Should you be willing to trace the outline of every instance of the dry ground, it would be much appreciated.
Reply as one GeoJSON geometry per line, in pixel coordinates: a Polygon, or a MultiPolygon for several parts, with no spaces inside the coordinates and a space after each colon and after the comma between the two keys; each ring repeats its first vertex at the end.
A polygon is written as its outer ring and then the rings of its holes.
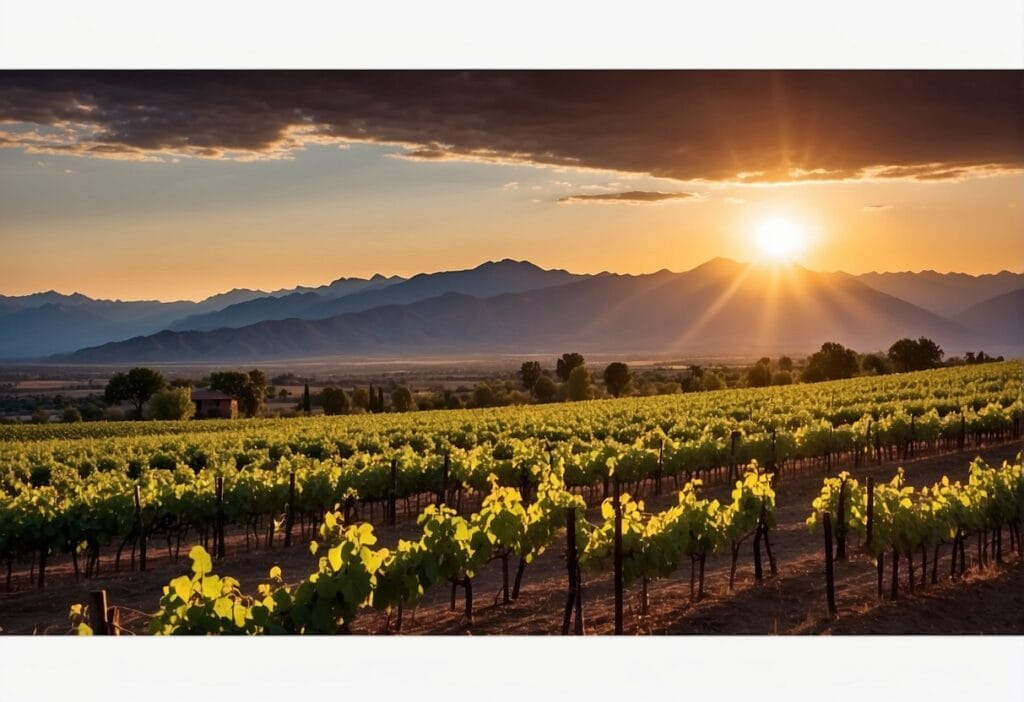
{"type": "MultiPolygon", "coordinates": [[[[876,600],[874,562],[859,552],[858,544],[852,542],[849,562],[836,564],[838,619],[830,619],[826,612],[821,530],[809,534],[804,522],[824,475],[819,470],[784,476],[777,486],[777,527],[772,533],[772,547],[778,563],[778,575],[757,583],[753,576],[751,540],[744,542],[734,591],[728,590],[729,558],[725,554],[708,559],[704,600],[691,604],[689,566],[683,567],[670,578],[650,583],[648,615],[639,616],[639,583],[626,590],[625,623],[626,633],[697,634],[1024,634],[1024,565],[1015,554],[1006,554],[1004,565],[970,570],[961,581],[949,581],[949,546],[942,548],[938,583],[906,593],[907,563],[901,563],[902,589],[900,600],[890,602],[888,561],[885,576],[885,601],[876,600]]],[[[563,538],[526,569],[520,599],[502,606],[500,562],[492,562],[474,581],[474,623],[470,627],[464,618],[461,589],[456,612],[449,611],[450,589],[444,585],[430,590],[416,611],[404,613],[403,634],[555,634],[560,631],[566,588],[563,538]]],[[[148,612],[155,609],[164,584],[188,569],[187,558],[175,564],[155,541],[148,571],[113,573],[113,553],[105,553],[99,578],[76,582],[66,562],[48,569],[45,591],[28,589],[28,572],[16,572],[14,593],[0,593],[0,627],[4,633],[67,633],[69,605],[86,601],[89,590],[107,589],[110,603],[122,608],[122,624],[134,632],[144,632],[148,612]]],[[[316,566],[304,543],[288,548],[246,550],[243,534],[229,534],[226,557],[215,570],[238,578],[249,592],[273,564],[282,566],[286,579],[298,581],[316,566]]],[[[904,462],[909,483],[928,485],[942,476],[965,477],[969,461],[978,453],[991,463],[1012,458],[1021,448],[1020,443],[904,462]]],[[[599,572],[584,572],[584,615],[587,633],[608,634],[614,630],[611,566],[599,572]]],[[[367,610],[353,625],[356,633],[384,633],[390,630],[385,615],[367,610]]],[[[413,519],[392,528],[378,527],[381,545],[419,535],[413,519]]],[[[859,480],[871,474],[878,480],[892,478],[894,464],[850,469],[859,480]]],[[[673,500],[669,495],[647,499],[648,510],[659,509],[673,500]]],[[[708,494],[727,499],[728,486],[710,486],[708,494]]],[[[973,564],[976,554],[972,540],[966,551],[973,564]]]]}

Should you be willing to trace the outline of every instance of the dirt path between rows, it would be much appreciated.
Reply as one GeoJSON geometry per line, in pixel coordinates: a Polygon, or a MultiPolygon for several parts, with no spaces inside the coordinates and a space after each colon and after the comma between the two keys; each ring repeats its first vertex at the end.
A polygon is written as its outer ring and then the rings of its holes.
{"type": "MultiPolygon", "coordinates": [[[[730,559],[726,553],[707,559],[704,600],[690,603],[690,569],[688,563],[671,577],[650,583],[648,615],[639,616],[640,583],[626,589],[625,632],[632,634],[1024,634],[1024,563],[1004,548],[1004,565],[970,570],[962,581],[949,581],[949,546],[940,551],[939,583],[907,593],[905,561],[901,569],[902,589],[899,601],[888,600],[889,568],[885,572],[886,600],[877,601],[874,561],[860,553],[858,543],[851,543],[849,561],[836,564],[838,619],[829,619],[826,610],[821,531],[810,533],[804,523],[826,472],[810,471],[784,476],[777,486],[777,528],[770,534],[779,574],[756,583],[753,575],[751,539],[743,543],[734,591],[728,589],[730,559]]],[[[449,586],[433,587],[415,611],[405,613],[402,634],[559,634],[566,592],[563,536],[526,570],[519,599],[501,606],[501,566],[495,560],[474,579],[474,624],[467,626],[460,589],[457,611],[449,611],[449,586]]],[[[113,572],[112,554],[103,558],[100,577],[76,582],[67,564],[47,571],[47,587],[43,591],[28,589],[28,572],[19,574],[19,591],[0,594],[0,630],[7,634],[68,633],[68,606],[87,601],[88,591],[106,588],[110,603],[122,609],[122,625],[133,632],[144,633],[148,615],[156,607],[165,583],[189,569],[186,557],[175,564],[155,542],[148,572],[113,572]]],[[[286,579],[298,581],[316,565],[305,545],[246,551],[242,532],[229,535],[226,558],[216,564],[216,571],[240,579],[244,591],[251,592],[272,565],[281,565],[286,579]]],[[[965,478],[969,462],[978,454],[992,464],[1013,458],[1022,446],[1018,443],[903,462],[909,483],[921,487],[949,474],[951,479],[965,478]]],[[[614,624],[611,563],[604,570],[584,573],[584,616],[587,634],[612,634],[614,624]]],[[[419,530],[412,519],[392,528],[376,527],[381,544],[393,545],[399,538],[418,538],[419,530]]],[[[383,633],[389,631],[386,616],[367,609],[352,626],[355,633],[383,633]]],[[[891,479],[896,463],[850,469],[856,478],[891,479]]],[[[704,494],[728,501],[729,485],[710,486],[704,494]]],[[[649,512],[668,506],[673,496],[645,499],[649,512]]],[[[967,548],[972,565],[976,554],[967,548]]]]}

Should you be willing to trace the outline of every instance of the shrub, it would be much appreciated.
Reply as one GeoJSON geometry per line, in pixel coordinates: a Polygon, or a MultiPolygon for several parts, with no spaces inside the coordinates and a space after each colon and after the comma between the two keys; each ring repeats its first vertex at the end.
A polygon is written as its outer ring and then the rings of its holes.
{"type": "Polygon", "coordinates": [[[585,365],[579,365],[571,371],[567,385],[567,391],[569,399],[573,401],[579,401],[592,399],[594,394],[589,371],[585,365]]]}
{"type": "Polygon", "coordinates": [[[158,420],[185,420],[191,418],[195,412],[195,406],[191,398],[191,387],[180,387],[163,390],[156,393],[151,397],[147,406],[147,414],[150,418],[158,420]]]}

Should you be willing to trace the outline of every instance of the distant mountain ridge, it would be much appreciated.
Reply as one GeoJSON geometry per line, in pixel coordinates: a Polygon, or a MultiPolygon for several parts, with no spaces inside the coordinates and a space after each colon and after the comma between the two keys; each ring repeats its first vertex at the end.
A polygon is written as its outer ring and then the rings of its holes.
{"type": "Polygon", "coordinates": [[[663,270],[647,275],[596,274],[591,276],[541,268],[527,261],[489,261],[471,269],[419,274],[408,279],[378,274],[368,278],[340,278],[328,284],[271,291],[236,289],[196,302],[95,300],[79,293],[65,295],[52,291],[17,297],[0,295],[0,358],[68,357],[81,348],[83,357],[127,359],[136,351],[154,359],[164,353],[177,359],[285,357],[327,355],[424,353],[430,350],[482,351],[574,342],[666,352],[678,347],[716,352],[765,347],[803,350],[826,335],[864,350],[922,330],[954,346],[1008,354],[1023,346],[1018,302],[1024,286],[1024,274],[1005,272],[984,276],[934,273],[873,273],[857,276],[840,273],[815,273],[796,266],[781,278],[767,266],[750,266],[719,257],[682,274],[663,270]],[[289,329],[305,342],[274,338],[289,329]],[[206,339],[187,332],[212,333],[206,339]],[[399,325],[387,330],[385,319],[399,325]]]}
{"type": "Polygon", "coordinates": [[[831,339],[864,351],[885,349],[896,337],[929,335],[948,349],[986,346],[971,328],[864,285],[857,277],[841,273],[818,273],[794,266],[781,273],[773,267],[743,265],[727,259],[716,259],[684,273],[660,272],[644,275],[601,274],[535,290],[478,297],[453,291],[408,304],[388,304],[316,320],[291,319],[263,322],[236,329],[224,328],[206,332],[167,332],[86,349],[54,359],[64,362],[101,363],[218,360],[257,360],[416,354],[534,352],[570,348],[584,352],[728,352],[736,354],[808,351],[831,339]]]}
{"type": "Polygon", "coordinates": [[[171,325],[171,330],[184,331],[188,330],[203,331],[227,327],[238,328],[262,321],[292,318],[307,319],[322,319],[344,313],[363,311],[388,304],[408,304],[450,292],[486,297],[505,292],[519,292],[567,283],[584,277],[561,270],[544,270],[529,262],[505,259],[484,263],[472,269],[419,274],[409,279],[375,277],[363,285],[352,286],[343,294],[326,294],[319,289],[275,298],[261,298],[230,306],[216,312],[185,318],[171,325]]]}
{"type": "Polygon", "coordinates": [[[915,273],[909,272],[869,273],[858,276],[860,280],[871,287],[909,302],[937,314],[957,318],[963,311],[983,301],[1024,287],[1024,273],[1015,273],[1005,270],[998,273],[974,276],[961,273],[939,273],[931,270],[915,273]]]}

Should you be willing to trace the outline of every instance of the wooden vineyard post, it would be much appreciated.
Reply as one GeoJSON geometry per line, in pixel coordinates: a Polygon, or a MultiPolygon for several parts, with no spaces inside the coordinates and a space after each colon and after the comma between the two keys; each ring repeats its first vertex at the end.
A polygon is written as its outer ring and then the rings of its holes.
{"type": "Polygon", "coordinates": [[[442,471],[442,476],[441,483],[436,502],[436,506],[440,507],[447,499],[447,492],[449,479],[450,465],[450,451],[445,451],[444,460],[442,471]]]}
{"type": "Polygon", "coordinates": [[[94,635],[111,635],[109,624],[108,613],[107,594],[105,590],[89,592],[88,619],[88,623],[94,635]]]}
{"type": "Polygon", "coordinates": [[[393,458],[391,463],[389,489],[388,492],[388,524],[392,526],[396,525],[397,515],[397,458],[393,458]]]}
{"type": "Polygon", "coordinates": [[[215,485],[216,508],[214,533],[215,547],[215,553],[217,558],[223,558],[225,554],[224,535],[223,491],[224,487],[223,476],[217,476],[215,485]]]}
{"type": "Polygon", "coordinates": [[[730,483],[739,479],[738,471],[735,460],[736,444],[740,434],[736,429],[731,432],[730,461],[730,483]]]}
{"type": "Polygon", "coordinates": [[[135,485],[134,492],[134,502],[136,529],[138,533],[139,547],[139,557],[140,571],[146,571],[146,557],[147,541],[142,511],[140,485],[135,485]]]}
{"type": "Polygon", "coordinates": [[[833,457],[832,453],[834,428],[830,425],[829,432],[829,436],[826,454],[827,456],[827,465],[829,470],[831,471],[833,464],[833,457]]]}
{"type": "Polygon", "coordinates": [[[880,434],[877,425],[875,427],[875,437],[876,460],[877,465],[881,465],[883,460],[881,443],[880,434]]]}
{"type": "Polygon", "coordinates": [[[292,533],[294,520],[295,482],[295,473],[291,472],[289,478],[289,493],[287,506],[285,530],[285,537],[284,544],[288,548],[291,544],[292,533]]]}
{"type": "Polygon", "coordinates": [[[663,456],[664,448],[664,438],[662,438],[659,445],[658,462],[658,466],[656,474],[655,489],[655,494],[659,497],[662,493],[663,456]]]}
{"type": "Polygon", "coordinates": [[[890,599],[895,601],[899,598],[899,553],[895,546],[892,547],[892,574],[890,599]]]}
{"type": "Polygon", "coordinates": [[[874,421],[873,419],[869,419],[865,434],[865,442],[867,446],[858,449],[856,464],[858,467],[860,464],[862,459],[866,460],[870,455],[870,446],[869,442],[874,421]]]}
{"type": "Polygon", "coordinates": [[[831,515],[826,511],[822,516],[824,536],[827,600],[829,616],[835,618],[837,611],[835,601],[834,576],[834,569],[832,545],[832,532],[831,515]]]}
{"type": "Polygon", "coordinates": [[[777,471],[777,429],[773,426],[771,434],[771,463],[770,470],[774,475],[777,471]]]}
{"type": "Polygon", "coordinates": [[[573,633],[579,635],[584,633],[582,606],[582,587],[580,575],[578,550],[576,542],[576,509],[571,507],[566,509],[566,533],[567,547],[566,554],[568,581],[568,595],[563,617],[562,634],[568,635],[571,621],[575,618],[573,633]]]}
{"type": "Polygon", "coordinates": [[[759,521],[755,530],[753,547],[754,553],[753,552],[754,560],[755,580],[759,582],[763,580],[763,571],[761,555],[761,545],[762,531],[761,522],[759,521]]]}
{"type": "Polygon", "coordinates": [[[615,475],[613,496],[614,504],[614,561],[615,635],[621,635],[623,631],[623,588],[622,555],[622,515],[620,497],[620,481],[615,475]]]}
{"type": "Polygon", "coordinates": [[[874,506],[874,481],[872,477],[868,477],[866,482],[867,496],[867,504],[866,508],[867,514],[867,518],[865,544],[865,549],[870,550],[872,546],[873,538],[874,506]]]}
{"type": "Polygon", "coordinates": [[[961,452],[965,450],[966,436],[966,418],[964,413],[961,409],[961,426],[960,435],[958,441],[958,450],[961,452]]]}
{"type": "Polygon", "coordinates": [[[846,561],[846,509],[845,505],[846,493],[846,481],[845,477],[841,482],[838,500],[836,528],[837,542],[835,556],[836,561],[846,561]]]}

